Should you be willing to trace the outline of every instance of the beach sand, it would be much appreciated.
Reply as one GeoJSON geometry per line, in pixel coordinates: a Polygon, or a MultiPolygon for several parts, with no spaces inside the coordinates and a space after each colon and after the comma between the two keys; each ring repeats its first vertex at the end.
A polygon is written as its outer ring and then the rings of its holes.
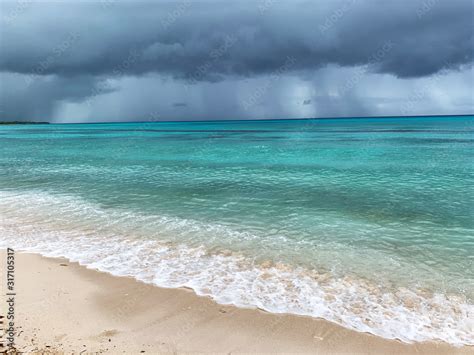
{"type": "MultiPolygon", "coordinates": [[[[63,259],[45,258],[35,254],[15,253],[15,287],[16,291],[15,320],[17,332],[16,347],[21,352],[110,353],[182,353],[190,352],[213,353],[339,353],[390,354],[411,353],[434,354],[470,354],[474,352],[472,347],[454,348],[444,344],[429,343],[417,344],[406,344],[352,331],[324,320],[292,315],[277,315],[254,309],[245,309],[217,304],[208,298],[198,296],[188,289],[164,289],[142,283],[130,278],[113,276],[86,268],[63,259]]],[[[2,249],[0,261],[2,278],[2,298],[5,298],[6,288],[5,272],[6,262],[6,252],[2,249]]],[[[1,301],[2,314],[6,312],[6,302],[1,301]]]]}

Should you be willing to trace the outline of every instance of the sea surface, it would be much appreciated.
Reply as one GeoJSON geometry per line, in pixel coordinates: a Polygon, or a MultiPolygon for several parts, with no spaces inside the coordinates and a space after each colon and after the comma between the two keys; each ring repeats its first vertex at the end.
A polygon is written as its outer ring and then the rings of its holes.
{"type": "Polygon", "coordinates": [[[48,256],[63,256],[87,266],[118,275],[126,275],[163,287],[188,287],[223,304],[260,308],[275,313],[289,313],[323,318],[349,328],[407,342],[437,340],[455,345],[474,344],[474,117],[451,117],[245,121],[211,122],[18,125],[0,126],[0,246],[35,252],[48,256]]]}

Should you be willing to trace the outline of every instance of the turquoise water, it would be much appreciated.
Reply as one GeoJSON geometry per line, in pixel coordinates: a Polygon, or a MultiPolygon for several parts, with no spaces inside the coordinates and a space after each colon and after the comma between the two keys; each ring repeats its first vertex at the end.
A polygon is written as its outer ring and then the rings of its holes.
{"type": "Polygon", "coordinates": [[[166,287],[192,287],[198,294],[210,296],[218,302],[246,307],[256,306],[272,312],[284,312],[322,317],[350,328],[404,341],[442,340],[457,345],[474,343],[474,198],[474,117],[456,117],[311,120],[156,123],[136,123],[0,126],[0,246],[9,246],[53,256],[65,256],[89,266],[120,275],[130,275],[147,282],[166,287]]]}

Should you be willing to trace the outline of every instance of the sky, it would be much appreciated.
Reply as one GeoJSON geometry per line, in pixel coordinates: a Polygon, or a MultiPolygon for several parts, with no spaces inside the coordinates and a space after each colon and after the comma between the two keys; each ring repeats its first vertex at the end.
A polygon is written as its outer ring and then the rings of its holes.
{"type": "Polygon", "coordinates": [[[474,76],[473,61],[474,47],[473,0],[347,0],[279,1],[275,0],[231,1],[196,1],[188,0],[166,1],[122,1],[118,0],[66,1],[0,0],[0,121],[100,122],[119,121],[262,119],[362,116],[474,114],[474,76]]]}

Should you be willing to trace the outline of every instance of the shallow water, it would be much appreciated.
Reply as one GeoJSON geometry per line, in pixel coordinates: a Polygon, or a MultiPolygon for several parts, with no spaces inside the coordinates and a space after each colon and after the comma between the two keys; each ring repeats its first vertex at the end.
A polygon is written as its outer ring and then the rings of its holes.
{"type": "Polygon", "coordinates": [[[457,345],[474,343],[474,203],[474,117],[404,118],[282,121],[151,123],[0,126],[0,246],[9,246],[53,256],[63,256],[117,275],[130,275],[147,282],[168,287],[187,286],[222,303],[259,307],[274,312],[285,312],[322,317],[350,328],[404,341],[442,340],[457,345]]]}

